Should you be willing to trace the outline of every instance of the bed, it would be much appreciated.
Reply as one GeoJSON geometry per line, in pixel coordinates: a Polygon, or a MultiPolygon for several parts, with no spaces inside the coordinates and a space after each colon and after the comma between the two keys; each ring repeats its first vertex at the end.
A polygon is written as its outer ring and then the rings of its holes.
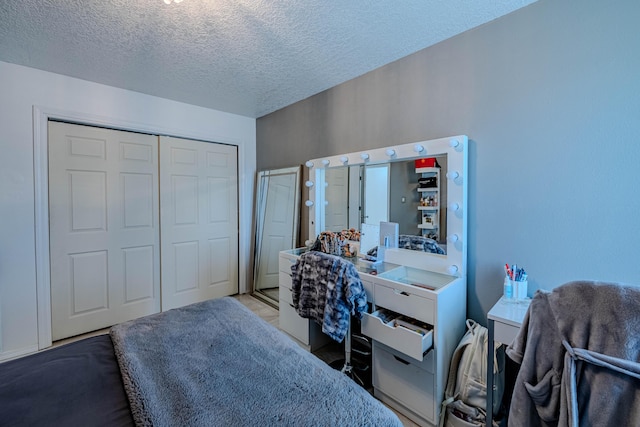
{"type": "Polygon", "coordinates": [[[299,426],[402,426],[396,415],[347,377],[301,348],[284,334],[258,317],[235,299],[226,297],[171,310],[114,326],[109,334],[86,339],[19,359],[0,364],[0,418],[2,425],[8,425],[203,426],[255,426],[276,425],[299,426]]]}

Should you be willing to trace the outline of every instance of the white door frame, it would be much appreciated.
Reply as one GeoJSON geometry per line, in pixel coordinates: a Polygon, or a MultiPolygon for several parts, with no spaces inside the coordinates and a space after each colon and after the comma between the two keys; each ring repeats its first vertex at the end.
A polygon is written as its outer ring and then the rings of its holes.
{"type": "MultiPolygon", "coordinates": [[[[47,124],[50,119],[69,122],[158,135],[169,135],[183,138],[214,142],[238,146],[238,212],[252,212],[252,206],[246,204],[244,200],[253,200],[245,194],[251,187],[247,185],[245,166],[246,149],[241,141],[190,132],[182,129],[161,129],[157,126],[114,118],[99,116],[80,112],[34,105],[33,110],[34,165],[35,227],[36,291],[37,302],[38,350],[52,345],[51,322],[51,292],[49,246],[48,159],[48,135],[47,124]]],[[[239,283],[239,293],[248,293],[247,280],[247,271],[250,249],[250,232],[251,224],[246,225],[239,214],[239,269],[238,275],[239,283]]]]}

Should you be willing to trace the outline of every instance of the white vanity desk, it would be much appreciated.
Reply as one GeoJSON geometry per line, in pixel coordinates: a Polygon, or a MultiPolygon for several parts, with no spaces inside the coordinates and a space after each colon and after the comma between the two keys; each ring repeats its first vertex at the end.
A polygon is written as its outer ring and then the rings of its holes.
{"type": "MultiPolygon", "coordinates": [[[[451,356],[465,330],[466,308],[467,167],[468,138],[463,135],[379,148],[309,160],[305,164],[309,171],[309,180],[304,183],[309,192],[304,204],[309,210],[309,246],[321,231],[330,230],[336,231],[351,227],[360,229],[360,222],[375,226],[381,222],[394,221],[391,211],[404,210],[398,219],[420,214],[418,174],[414,164],[416,159],[437,158],[443,168],[437,188],[442,190],[438,199],[438,226],[446,240],[441,242],[446,249],[445,254],[436,254],[418,250],[386,248],[383,263],[371,270],[357,264],[373,312],[363,315],[361,332],[373,339],[372,378],[375,396],[420,425],[433,426],[438,425],[451,356]],[[332,192],[335,184],[329,185],[327,176],[343,172],[346,167],[364,170],[359,179],[364,199],[352,200],[350,187],[352,180],[348,179],[349,193],[345,202],[332,192]],[[367,192],[368,173],[384,168],[388,170],[386,183],[374,182],[374,191],[367,192]],[[386,213],[386,218],[371,220],[368,204],[373,200],[384,207],[372,211],[386,213]],[[345,211],[339,219],[349,218],[347,227],[332,214],[345,211]],[[410,327],[396,326],[396,321],[409,321],[410,327]],[[406,177],[404,182],[391,179],[399,176],[406,177]],[[351,220],[354,212],[360,213],[361,217],[351,220]],[[334,229],[339,222],[341,228],[334,229]]],[[[295,337],[311,350],[323,344],[323,335],[310,321],[299,318],[292,306],[290,267],[301,253],[297,250],[280,252],[280,327],[295,337]]],[[[399,225],[400,235],[422,235],[416,219],[399,225]]]]}
{"type": "MultiPolygon", "coordinates": [[[[463,332],[466,312],[466,281],[461,278],[391,263],[383,263],[373,266],[356,262],[356,266],[373,310],[363,315],[361,332],[373,339],[372,378],[375,396],[421,425],[437,425],[439,417],[441,398],[445,387],[450,355],[463,332]],[[383,321],[384,314],[388,315],[389,311],[411,318],[415,324],[426,324],[429,328],[421,333],[383,321]]],[[[306,248],[280,252],[280,328],[297,339],[311,352],[327,343],[327,338],[315,322],[299,317],[293,307],[291,296],[291,266],[306,248]]]]}
{"type": "MultiPolygon", "coordinates": [[[[464,331],[466,314],[466,277],[458,277],[404,265],[373,277],[373,313],[363,315],[362,333],[373,339],[373,376],[374,396],[421,425],[437,425],[449,367],[450,357],[464,331]],[[418,324],[425,324],[431,329],[422,335],[401,327],[393,327],[383,323],[379,317],[386,309],[416,320],[418,324]]],[[[393,262],[407,264],[406,254],[400,251],[388,250],[386,256],[393,262]]]]}

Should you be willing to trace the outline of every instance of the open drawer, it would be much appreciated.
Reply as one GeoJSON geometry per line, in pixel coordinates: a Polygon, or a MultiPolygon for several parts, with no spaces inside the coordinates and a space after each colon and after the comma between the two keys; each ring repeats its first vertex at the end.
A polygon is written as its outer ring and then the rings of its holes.
{"type": "Polygon", "coordinates": [[[361,329],[363,334],[419,361],[422,361],[425,353],[429,351],[433,346],[433,331],[431,327],[418,321],[414,321],[392,311],[383,309],[380,309],[370,314],[364,313],[361,322],[361,329]]]}

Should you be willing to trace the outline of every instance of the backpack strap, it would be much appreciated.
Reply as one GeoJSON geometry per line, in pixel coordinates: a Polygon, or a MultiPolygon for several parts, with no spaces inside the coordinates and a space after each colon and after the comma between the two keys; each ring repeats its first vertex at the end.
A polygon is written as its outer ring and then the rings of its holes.
{"type": "MultiPolygon", "coordinates": [[[[464,353],[466,347],[471,344],[472,340],[462,339],[454,351],[450,364],[444,395],[445,398],[442,403],[439,425],[439,427],[444,427],[444,423],[446,415],[446,407],[458,397],[454,395],[457,379],[457,374],[460,362],[464,353]]],[[[477,323],[470,319],[466,320],[467,331],[464,338],[468,338],[468,334],[476,335],[475,330],[477,323]]]]}
{"type": "Polygon", "coordinates": [[[439,423],[439,427],[444,427],[444,424],[446,416],[446,411],[449,404],[455,401],[455,397],[450,397],[442,401],[441,410],[439,423]]]}
{"type": "MultiPolygon", "coordinates": [[[[457,379],[457,374],[459,365],[466,346],[471,343],[465,339],[462,339],[458,344],[452,356],[449,368],[445,391],[444,395],[446,399],[453,397],[457,379]]],[[[466,322],[468,331],[463,338],[465,338],[469,333],[473,334],[473,326],[469,323],[476,323],[472,320],[467,320],[466,322]]]]}

